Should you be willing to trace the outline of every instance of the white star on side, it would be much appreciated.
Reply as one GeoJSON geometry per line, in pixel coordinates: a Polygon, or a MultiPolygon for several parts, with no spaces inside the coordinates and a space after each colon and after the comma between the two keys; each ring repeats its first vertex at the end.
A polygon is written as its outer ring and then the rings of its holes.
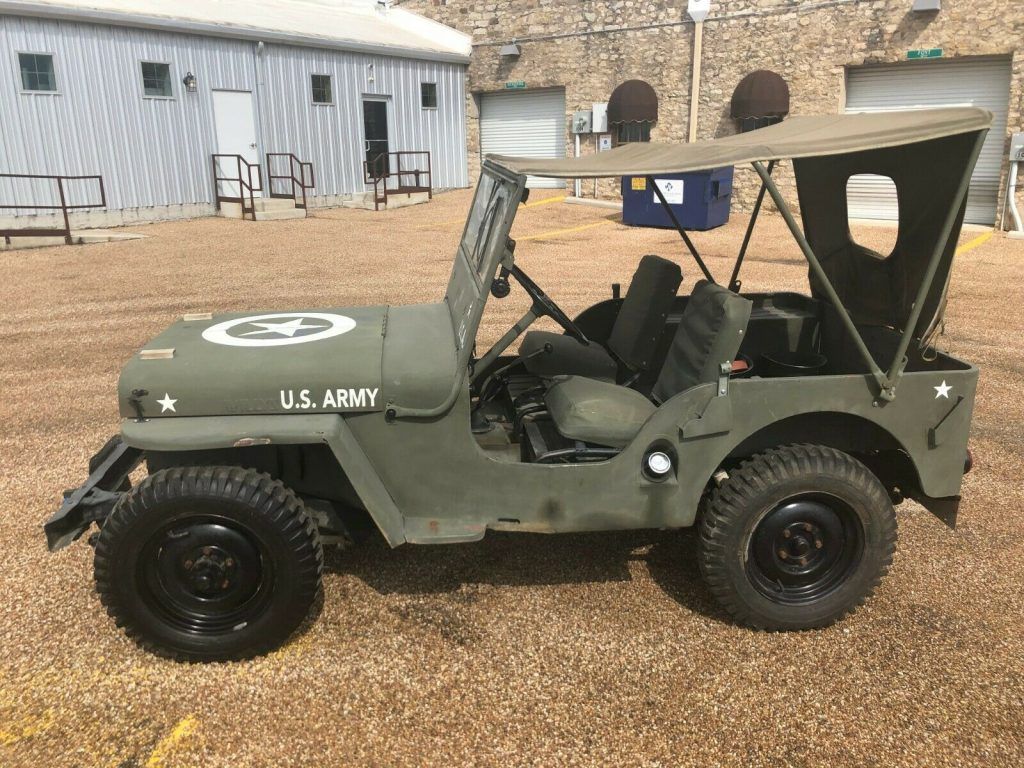
{"type": "Polygon", "coordinates": [[[156,402],[162,406],[161,414],[168,411],[176,412],[175,405],[178,399],[172,399],[166,392],[163,399],[157,399],[156,402]]]}
{"type": "Polygon", "coordinates": [[[263,330],[251,331],[240,335],[247,336],[258,335],[272,333],[279,334],[290,338],[294,337],[295,333],[301,330],[308,330],[324,328],[328,326],[322,325],[303,325],[305,318],[297,318],[289,321],[277,323],[267,322],[251,322],[252,325],[262,326],[263,330]]]}
{"type": "Polygon", "coordinates": [[[941,384],[937,386],[933,387],[937,393],[934,399],[943,398],[949,399],[949,393],[952,389],[952,386],[947,385],[944,379],[941,384]]]}

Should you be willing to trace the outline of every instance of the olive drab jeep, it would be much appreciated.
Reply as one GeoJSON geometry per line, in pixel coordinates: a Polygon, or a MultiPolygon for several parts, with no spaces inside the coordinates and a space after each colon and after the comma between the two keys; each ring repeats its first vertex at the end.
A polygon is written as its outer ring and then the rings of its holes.
{"type": "Polygon", "coordinates": [[[187,315],[128,360],[119,382],[120,430],[92,459],[88,477],[44,526],[51,550],[67,546],[95,524],[95,581],[103,606],[124,631],[157,653],[188,660],[239,659],[275,649],[303,622],[319,593],[325,544],[348,544],[359,521],[369,521],[391,546],[478,541],[490,530],[549,533],[699,526],[698,561],[709,590],[736,621],[763,630],[797,630],[834,623],[869,597],[889,567],[896,542],[895,505],[910,497],[953,527],[969,456],[967,445],[978,369],[935,348],[970,177],[992,116],[982,109],[955,108],[890,114],[799,117],[755,132],[684,145],[633,144],[581,159],[486,158],[444,297],[434,304],[187,315]],[[573,319],[517,264],[509,229],[525,194],[526,175],[565,178],[643,176],[674,222],[699,275],[663,256],[635,254],[636,272],[624,296],[597,302],[573,319]],[[750,162],[763,185],[731,277],[713,276],[656,185],[657,176],[750,162]],[[764,194],[773,200],[810,267],[808,292],[743,293],[740,272],[764,194]],[[892,177],[900,196],[898,237],[892,253],[877,254],[853,241],[847,223],[846,182],[864,172],[892,177]],[[499,300],[515,288],[529,294],[530,308],[491,349],[475,357],[475,338],[489,298],[499,300]],[[802,228],[772,178],[775,165],[792,161],[802,228]],[[565,333],[529,330],[539,317],[552,318],[565,333]]]}

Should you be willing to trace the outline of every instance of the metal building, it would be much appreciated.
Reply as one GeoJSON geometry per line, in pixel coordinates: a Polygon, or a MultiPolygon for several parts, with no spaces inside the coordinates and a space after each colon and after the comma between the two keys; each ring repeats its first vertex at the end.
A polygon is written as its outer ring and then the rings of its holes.
{"type": "MultiPolygon", "coordinates": [[[[465,76],[471,38],[441,24],[377,0],[274,0],[267,2],[184,0],[0,0],[0,205],[40,205],[57,200],[61,191],[53,179],[17,179],[10,174],[102,176],[105,210],[78,213],[79,224],[100,225],[212,214],[216,207],[213,155],[239,156],[220,159],[218,173],[231,177],[239,167],[266,194],[295,187],[289,176],[314,186],[305,190],[311,205],[333,205],[370,191],[365,163],[393,151],[429,152],[430,187],[463,187],[469,185],[466,163],[465,76]]],[[[65,179],[60,185],[69,205],[95,202],[100,190],[95,179],[65,179]]],[[[246,193],[237,180],[222,183],[220,192],[246,193]]],[[[0,210],[0,216],[40,212],[25,208],[0,210]]],[[[427,160],[422,156],[414,162],[419,170],[427,160]]]]}

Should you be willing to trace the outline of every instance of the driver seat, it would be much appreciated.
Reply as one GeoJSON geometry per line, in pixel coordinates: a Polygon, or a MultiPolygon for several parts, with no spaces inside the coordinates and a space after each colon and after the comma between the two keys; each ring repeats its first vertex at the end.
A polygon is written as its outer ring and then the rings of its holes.
{"type": "Polygon", "coordinates": [[[652,362],[660,335],[682,279],[681,269],[676,263],[654,255],[645,255],[639,263],[617,315],[606,348],[593,341],[588,345],[569,335],[544,331],[528,331],[521,344],[520,353],[528,372],[548,379],[558,375],[577,375],[610,382],[616,381],[620,360],[632,373],[647,370],[652,362]],[[551,345],[552,352],[543,352],[546,343],[551,345]]]}
{"type": "Polygon", "coordinates": [[[545,400],[549,414],[559,433],[565,437],[612,448],[625,448],[660,405],[677,394],[696,385],[717,382],[720,364],[735,360],[753,307],[751,301],[716,284],[703,280],[697,283],[685,308],[663,367],[652,391],[651,399],[630,388],[595,379],[577,376],[560,377],[547,391],[545,400]]]}

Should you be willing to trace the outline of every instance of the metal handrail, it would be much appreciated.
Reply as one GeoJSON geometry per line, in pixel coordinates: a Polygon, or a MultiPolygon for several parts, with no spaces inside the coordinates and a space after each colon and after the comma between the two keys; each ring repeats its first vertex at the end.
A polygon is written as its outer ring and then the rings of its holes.
{"type": "Polygon", "coordinates": [[[34,237],[63,236],[67,244],[72,244],[69,211],[89,208],[106,207],[105,187],[101,175],[70,175],[18,174],[0,173],[0,179],[42,179],[56,181],[60,205],[48,205],[17,203],[8,204],[0,202],[0,209],[33,210],[61,210],[64,224],[63,229],[32,228],[28,227],[0,230],[0,235],[9,245],[11,237],[34,237]],[[100,203],[68,204],[64,181],[84,181],[98,181],[100,196],[100,203]]]}
{"type": "Polygon", "coordinates": [[[306,191],[315,188],[315,176],[311,162],[302,161],[292,153],[266,153],[267,162],[269,193],[271,198],[286,198],[290,197],[298,208],[307,209],[308,203],[306,191]],[[273,174],[273,158],[284,157],[289,158],[289,175],[273,174]],[[292,181],[291,195],[274,193],[274,184],[276,180],[292,181]],[[301,192],[301,205],[298,201],[297,192],[301,192]],[[308,183],[306,174],[307,168],[309,172],[309,179],[308,183]],[[298,169],[298,177],[296,177],[296,169],[298,169]]]}
{"type": "Polygon", "coordinates": [[[364,183],[373,185],[375,210],[379,210],[379,203],[387,203],[388,194],[406,194],[426,191],[432,199],[432,164],[430,151],[422,150],[405,150],[378,154],[373,160],[363,160],[364,183]],[[417,167],[409,170],[402,170],[402,160],[406,157],[426,157],[426,168],[417,167]],[[403,177],[414,177],[414,184],[408,185],[403,183],[403,177]],[[397,178],[397,187],[388,187],[388,179],[397,178]],[[424,176],[426,181],[425,185],[421,183],[424,176]]]}
{"type": "Polygon", "coordinates": [[[217,210],[222,202],[236,202],[240,204],[243,220],[247,212],[251,214],[252,220],[256,222],[255,197],[254,191],[263,191],[263,181],[262,170],[259,164],[249,163],[241,154],[211,154],[214,183],[214,188],[217,210]],[[218,175],[218,162],[219,158],[235,158],[237,167],[237,177],[223,177],[218,175]],[[239,193],[238,197],[221,195],[219,182],[235,182],[239,184],[239,193]],[[253,184],[252,171],[254,167],[257,172],[258,182],[253,184]],[[245,197],[243,193],[248,190],[249,210],[245,206],[245,197]],[[243,165],[246,172],[243,179],[243,165]]]}

